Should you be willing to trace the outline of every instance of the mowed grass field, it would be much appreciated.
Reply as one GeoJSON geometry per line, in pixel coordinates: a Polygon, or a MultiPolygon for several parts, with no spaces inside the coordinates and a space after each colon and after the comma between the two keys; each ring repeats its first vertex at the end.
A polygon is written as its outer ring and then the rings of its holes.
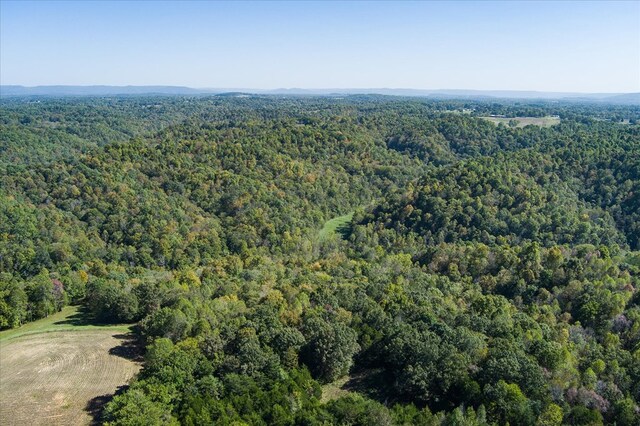
{"type": "Polygon", "coordinates": [[[91,424],[94,415],[105,401],[136,374],[140,367],[130,339],[130,326],[104,326],[87,324],[84,315],[75,307],[67,307],[63,311],[42,320],[31,323],[17,329],[0,332],[0,425],[76,425],[91,424]]]}
{"type": "Polygon", "coordinates": [[[336,217],[329,220],[324,224],[323,228],[319,231],[318,236],[319,240],[323,241],[338,233],[341,233],[349,224],[353,218],[354,212],[347,213],[348,214],[336,217]]]}
{"type": "Polygon", "coordinates": [[[528,125],[534,125],[544,127],[550,127],[556,125],[560,123],[560,117],[555,117],[548,116],[546,117],[515,117],[511,118],[501,117],[480,117],[496,124],[501,123],[508,126],[510,120],[514,120],[518,123],[516,127],[524,127],[528,125]]]}

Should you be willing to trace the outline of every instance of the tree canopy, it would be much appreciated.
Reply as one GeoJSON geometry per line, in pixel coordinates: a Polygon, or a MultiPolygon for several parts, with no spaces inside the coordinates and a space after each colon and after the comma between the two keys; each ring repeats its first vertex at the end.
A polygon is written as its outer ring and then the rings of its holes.
{"type": "Polygon", "coordinates": [[[128,389],[106,405],[102,420],[111,425],[158,424],[378,425],[601,424],[637,425],[640,414],[640,132],[637,122],[638,107],[574,103],[443,101],[376,96],[318,97],[157,97],[50,99],[17,98],[0,102],[0,328],[11,328],[48,315],[68,304],[83,304],[99,322],[136,323],[139,340],[146,346],[144,367],[128,389]],[[551,127],[497,125],[482,118],[495,113],[509,117],[558,115],[561,123],[551,127]],[[319,232],[330,218],[353,217],[339,232],[319,232]],[[328,397],[327,386],[346,381],[341,394],[328,397]]]}

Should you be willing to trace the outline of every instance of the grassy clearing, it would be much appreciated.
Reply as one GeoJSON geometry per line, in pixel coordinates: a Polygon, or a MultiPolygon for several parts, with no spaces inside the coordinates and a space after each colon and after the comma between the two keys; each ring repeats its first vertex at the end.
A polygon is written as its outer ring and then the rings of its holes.
{"type": "Polygon", "coordinates": [[[331,383],[322,386],[322,391],[321,402],[325,403],[329,401],[335,400],[353,393],[351,390],[344,388],[351,378],[351,377],[347,375],[331,383]]]}
{"type": "Polygon", "coordinates": [[[28,323],[18,328],[8,330],[0,331],[0,342],[11,339],[30,334],[34,334],[61,331],[105,330],[110,330],[125,333],[130,331],[131,325],[103,325],[92,323],[78,306],[67,306],[60,311],[46,318],[36,321],[28,323]]]}
{"type": "Polygon", "coordinates": [[[106,326],[90,324],[84,314],[76,307],[66,307],[63,311],[42,320],[31,323],[17,329],[0,332],[0,419],[0,423],[16,425],[79,425],[91,423],[104,404],[118,389],[127,384],[140,368],[139,353],[130,333],[130,325],[106,326]]]}
{"type": "Polygon", "coordinates": [[[351,221],[353,217],[354,212],[353,211],[345,215],[335,217],[326,222],[323,227],[319,232],[318,236],[321,241],[325,240],[338,233],[341,234],[345,231],[348,225],[351,221]]]}
{"type": "Polygon", "coordinates": [[[335,381],[322,386],[322,396],[320,399],[321,402],[333,401],[334,399],[338,399],[353,393],[351,390],[345,388],[345,386],[349,381],[352,378],[348,376],[345,376],[335,381]]]}
{"type": "Polygon", "coordinates": [[[556,125],[560,123],[560,117],[546,116],[548,117],[515,117],[511,118],[503,117],[480,117],[486,120],[490,121],[497,125],[497,124],[501,123],[508,126],[511,120],[515,120],[517,123],[517,127],[524,127],[528,125],[534,125],[542,127],[550,127],[556,125]]]}
{"type": "Polygon", "coordinates": [[[330,383],[323,385],[322,390],[321,402],[326,402],[338,399],[353,394],[360,394],[372,399],[379,401],[393,401],[394,395],[390,393],[391,387],[382,369],[361,369],[330,383]]]}

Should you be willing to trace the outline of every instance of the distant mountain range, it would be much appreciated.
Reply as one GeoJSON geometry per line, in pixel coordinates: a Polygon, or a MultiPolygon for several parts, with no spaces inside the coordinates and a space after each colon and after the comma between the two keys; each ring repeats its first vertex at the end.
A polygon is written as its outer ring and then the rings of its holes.
{"type": "Polygon", "coordinates": [[[356,89],[302,89],[298,88],[266,90],[259,89],[217,88],[193,88],[181,86],[109,86],[105,85],[85,86],[69,86],[63,85],[30,87],[15,85],[1,85],[0,90],[0,97],[29,96],[105,96],[128,95],[191,95],[232,94],[239,96],[244,94],[265,95],[319,95],[330,96],[374,94],[397,96],[427,97],[442,99],[471,99],[494,98],[498,99],[551,100],[595,102],[625,104],[640,104],[640,93],[583,93],[561,92],[518,91],[498,90],[474,90],[444,89],[436,90],[379,88],[356,89]]]}
{"type": "Polygon", "coordinates": [[[36,86],[30,87],[15,85],[2,85],[0,88],[0,96],[4,97],[13,96],[102,96],[125,95],[148,95],[152,94],[175,95],[182,95],[208,93],[219,93],[216,91],[211,91],[204,89],[194,89],[186,87],[176,86],[111,86],[105,85],[83,86],[60,85],[44,86],[36,86]]]}

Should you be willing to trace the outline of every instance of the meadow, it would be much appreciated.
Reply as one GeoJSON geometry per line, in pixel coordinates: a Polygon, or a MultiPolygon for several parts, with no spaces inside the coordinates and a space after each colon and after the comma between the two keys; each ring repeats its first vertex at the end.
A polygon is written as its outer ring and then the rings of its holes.
{"type": "Polygon", "coordinates": [[[505,125],[509,125],[509,122],[513,120],[517,123],[515,127],[524,127],[529,125],[533,125],[543,127],[550,127],[556,125],[560,123],[560,118],[555,116],[546,116],[544,117],[481,117],[484,119],[494,123],[496,125],[501,123],[505,125]]]}

